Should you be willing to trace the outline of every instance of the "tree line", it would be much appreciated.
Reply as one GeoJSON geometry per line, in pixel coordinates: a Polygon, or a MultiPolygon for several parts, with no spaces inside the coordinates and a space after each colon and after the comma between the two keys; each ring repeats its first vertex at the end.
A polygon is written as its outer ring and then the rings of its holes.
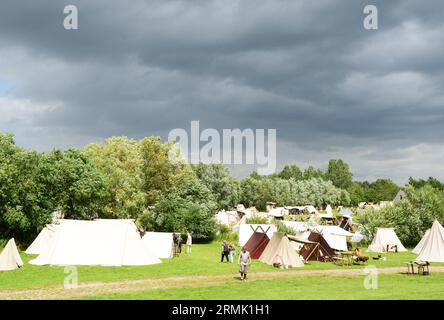
{"type": "MultiPolygon", "coordinates": [[[[363,201],[392,200],[400,188],[390,179],[381,179],[372,183],[355,181],[348,165],[343,160],[331,160],[325,172],[311,166],[303,171],[296,165],[287,165],[278,173],[268,176],[261,176],[255,172],[241,181],[231,176],[227,168],[221,164],[206,164],[190,165],[180,157],[179,152],[171,142],[162,142],[159,137],[148,137],[138,141],[124,137],[112,137],[101,143],[93,143],[81,149],[57,150],[41,153],[20,148],[11,134],[0,134],[0,238],[14,237],[20,242],[30,242],[44,226],[51,221],[53,212],[60,209],[68,219],[120,218],[135,219],[138,225],[146,230],[188,232],[205,237],[212,237],[217,229],[213,216],[219,209],[231,209],[239,203],[264,210],[267,202],[272,201],[280,205],[294,205],[309,204],[321,207],[328,205],[354,205],[363,201]]],[[[411,183],[422,185],[422,181],[412,179],[411,183]]]]}

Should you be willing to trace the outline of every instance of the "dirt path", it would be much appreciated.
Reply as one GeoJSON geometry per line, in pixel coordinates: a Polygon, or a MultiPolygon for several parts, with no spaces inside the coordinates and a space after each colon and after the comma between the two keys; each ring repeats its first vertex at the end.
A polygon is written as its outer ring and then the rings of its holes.
{"type": "MultiPolygon", "coordinates": [[[[62,285],[58,286],[50,286],[42,288],[19,290],[4,290],[0,291],[0,299],[77,299],[90,296],[97,296],[116,293],[134,292],[138,292],[151,290],[193,286],[214,286],[223,285],[230,282],[238,281],[238,277],[231,274],[229,275],[223,275],[181,276],[151,279],[131,280],[108,282],[92,282],[81,284],[75,289],[64,289],[62,285]]],[[[266,280],[279,278],[329,276],[365,276],[364,269],[330,269],[328,270],[296,270],[265,272],[250,273],[250,280],[266,280]]],[[[406,272],[406,267],[394,267],[390,268],[378,268],[378,274],[397,274],[406,272]]],[[[431,273],[444,272],[444,267],[430,267],[431,273]]]]}

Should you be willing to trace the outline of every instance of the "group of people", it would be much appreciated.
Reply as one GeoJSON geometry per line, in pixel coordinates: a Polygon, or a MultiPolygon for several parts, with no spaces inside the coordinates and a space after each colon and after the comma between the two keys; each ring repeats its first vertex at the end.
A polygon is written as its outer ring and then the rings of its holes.
{"type": "MultiPolygon", "coordinates": [[[[251,257],[249,252],[243,247],[240,253],[239,252],[238,262],[240,277],[242,281],[246,281],[248,271],[251,265],[251,257]]],[[[234,263],[234,257],[236,253],[235,245],[224,240],[222,243],[221,254],[221,261],[222,263],[226,257],[226,262],[234,263]]]]}
{"type": "MultiPolygon", "coordinates": [[[[177,253],[182,253],[182,244],[183,240],[181,234],[176,234],[176,241],[177,249],[177,253]]],[[[186,243],[187,249],[187,253],[191,253],[192,251],[192,237],[190,233],[188,231],[187,235],[187,239],[186,243]]]]}

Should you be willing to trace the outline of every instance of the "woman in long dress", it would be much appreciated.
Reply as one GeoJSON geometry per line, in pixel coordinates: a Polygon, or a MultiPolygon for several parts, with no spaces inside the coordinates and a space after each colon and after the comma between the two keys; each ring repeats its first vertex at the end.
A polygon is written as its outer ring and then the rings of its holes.
{"type": "Polygon", "coordinates": [[[241,280],[244,281],[246,280],[247,274],[251,264],[251,259],[250,254],[244,247],[240,253],[239,256],[238,260],[240,276],[241,276],[241,280]]]}
{"type": "Polygon", "coordinates": [[[192,247],[192,237],[190,233],[188,231],[187,236],[187,243],[186,241],[187,249],[187,253],[189,253],[190,254],[192,250],[191,251],[192,247]]]}

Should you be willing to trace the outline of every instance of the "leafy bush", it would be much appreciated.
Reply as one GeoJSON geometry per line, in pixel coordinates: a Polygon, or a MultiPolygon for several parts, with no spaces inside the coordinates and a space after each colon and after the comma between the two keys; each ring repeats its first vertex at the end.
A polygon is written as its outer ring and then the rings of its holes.
{"type": "Polygon", "coordinates": [[[266,217],[260,216],[256,214],[253,214],[251,217],[246,220],[246,223],[249,224],[267,224],[269,223],[269,219],[266,217]]]}

